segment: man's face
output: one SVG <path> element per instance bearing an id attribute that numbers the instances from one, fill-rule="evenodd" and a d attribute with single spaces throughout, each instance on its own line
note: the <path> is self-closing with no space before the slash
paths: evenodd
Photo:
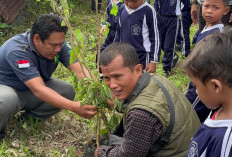
<path id="1" fill-rule="evenodd" d="M 140 64 L 136 65 L 133 71 L 128 67 L 125 67 L 121 56 L 117 56 L 111 63 L 106 66 L 101 66 L 103 77 L 107 85 L 112 91 L 112 92 L 117 99 L 119 100 L 123 100 L 130 96 L 136 85 L 139 78 L 142 74 L 142 65 Z"/>
<path id="2" fill-rule="evenodd" d="M 65 33 L 63 32 L 52 32 L 49 37 L 42 42 L 38 34 L 35 35 L 33 40 L 35 49 L 37 50 L 40 55 L 44 58 L 51 60 L 53 60 L 55 56 L 59 53 L 62 47 L 64 42 L 65 42 Z"/>
<path id="3" fill-rule="evenodd" d="M 144 0 L 124 0 L 125 5 L 130 9 L 136 9 L 137 8 L 144 3 Z"/>

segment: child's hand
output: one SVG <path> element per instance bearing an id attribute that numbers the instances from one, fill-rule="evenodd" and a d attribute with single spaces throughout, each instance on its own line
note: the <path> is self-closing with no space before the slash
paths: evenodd
<path id="1" fill-rule="evenodd" d="M 231 13 L 229 22 L 232 22 L 232 13 Z"/>
<path id="2" fill-rule="evenodd" d="M 103 37 L 105 35 L 103 34 L 106 30 L 106 25 L 103 25 L 100 31 L 100 33 Z"/>
<path id="3" fill-rule="evenodd" d="M 156 71 L 156 63 L 151 62 L 148 64 L 147 65 L 145 69 L 148 73 L 155 73 Z"/>

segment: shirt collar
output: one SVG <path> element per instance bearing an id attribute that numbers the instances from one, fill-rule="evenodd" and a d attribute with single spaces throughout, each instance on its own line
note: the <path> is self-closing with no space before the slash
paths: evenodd
<path id="1" fill-rule="evenodd" d="M 219 29 L 224 27 L 224 24 L 216 24 L 216 25 L 206 28 L 207 26 L 204 27 L 201 33 L 202 34 L 207 31 L 212 30 L 216 28 L 218 28 Z"/>
<path id="2" fill-rule="evenodd" d="M 111 0 L 111 3 L 114 4 L 115 3 L 116 4 L 120 3 L 120 0 L 117 0 L 117 2 L 113 2 L 113 0 Z"/>
<path id="3" fill-rule="evenodd" d="M 144 3 L 137 8 L 135 9 L 129 9 L 125 4 L 126 11 L 127 11 L 129 15 L 139 10 L 145 6 L 148 5 L 147 1 L 144 2 Z"/>

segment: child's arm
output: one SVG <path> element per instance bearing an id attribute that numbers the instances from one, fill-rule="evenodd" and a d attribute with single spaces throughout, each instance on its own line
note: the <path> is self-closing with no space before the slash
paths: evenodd
<path id="1" fill-rule="evenodd" d="M 150 13 L 149 11 L 149 15 L 146 15 L 146 19 L 149 32 L 149 40 L 151 44 L 149 56 L 149 60 L 150 62 L 145 68 L 146 71 L 150 73 L 155 73 L 156 71 L 156 64 L 158 61 L 158 53 L 160 45 L 158 29 L 156 14 L 155 10 L 153 8 Z"/>
<path id="2" fill-rule="evenodd" d="M 106 22 L 110 22 L 109 21 L 110 12 L 110 8 L 109 10 L 111 4 L 111 0 L 108 0 L 107 5 L 107 11 L 106 9 L 107 14 L 107 18 L 105 23 L 103 23 L 102 22 L 101 27 L 100 34 L 103 35 L 104 35 L 104 33 L 106 30 L 107 25 Z"/>
<path id="3" fill-rule="evenodd" d="M 114 42 L 120 42 L 120 26 L 118 21 L 117 26 L 115 36 Z"/>
<path id="4" fill-rule="evenodd" d="M 108 27 L 106 25 L 102 25 L 100 32 L 101 35 L 104 36 L 104 32 L 106 31 L 106 27 Z"/>
<path id="5" fill-rule="evenodd" d="M 118 15 L 117 24 L 115 36 L 114 42 L 120 42 L 120 33 L 121 23 L 120 22 L 121 12 L 124 7 L 124 5 L 123 5 L 119 8 Z"/>

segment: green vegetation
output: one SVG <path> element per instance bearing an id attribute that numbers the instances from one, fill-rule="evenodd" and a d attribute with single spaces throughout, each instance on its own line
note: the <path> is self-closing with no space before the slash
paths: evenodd
<path id="1" fill-rule="evenodd" d="M 37 122 L 27 121 L 23 121 L 17 120 L 21 113 L 17 114 L 8 126 L 6 138 L 0 143 L 0 156 L 6 157 L 11 156 L 50 156 L 54 157 L 65 156 L 83 156 L 85 149 L 85 145 L 90 138 L 95 137 L 95 120 L 86 120 L 71 112 L 63 110 L 42 124 Z M 96 22 L 97 16 L 91 12 L 91 1 L 77 0 L 70 0 L 69 5 L 71 16 L 69 20 L 74 30 L 79 29 L 84 36 L 84 40 L 85 50 L 84 55 L 88 65 L 91 68 L 95 68 L 95 56 L 97 49 L 99 27 L 99 23 Z M 28 5 L 24 13 L 25 18 L 24 21 L 16 20 L 12 25 L 0 25 L 0 46 L 8 39 L 14 35 L 29 30 L 32 24 L 37 17 L 44 13 L 51 12 L 50 6 L 50 2 L 42 1 L 39 2 L 35 1 L 25 0 Z M 169 79 L 172 81 L 184 92 L 186 91 L 189 80 L 184 71 L 179 66 L 184 59 L 179 51 L 178 53 L 180 60 Z M 60 79 L 73 83 L 75 84 L 73 74 L 60 65 L 53 76 Z M 103 1 L 102 10 L 100 13 L 100 17 L 104 19 L 104 8 L 106 8 L 106 1 Z M 162 74 L 162 63 L 158 64 L 157 74 Z M 196 29 L 196 27 L 191 27 L 191 39 Z M 114 123 L 117 123 L 117 118 L 115 117 L 110 120 Z M 67 34 L 67 39 L 70 43 L 70 34 Z M 100 37 L 100 43 L 103 43 L 104 37 Z M 102 134 L 107 131 L 103 129 L 101 132 Z M 110 113 L 106 115 L 109 117 Z"/>

